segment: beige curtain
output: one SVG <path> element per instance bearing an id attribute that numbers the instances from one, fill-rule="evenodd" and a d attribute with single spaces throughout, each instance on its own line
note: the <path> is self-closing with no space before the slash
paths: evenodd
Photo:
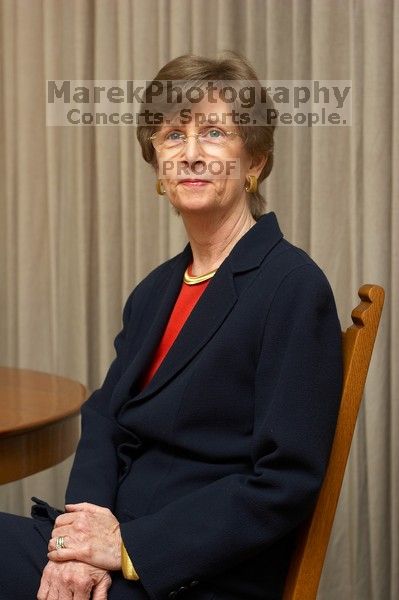
<path id="1" fill-rule="evenodd" d="M 277 133 L 275 167 L 265 188 L 269 210 L 275 210 L 287 239 L 307 250 L 326 273 L 334 290 L 343 329 L 350 325 L 350 310 L 357 302 L 358 285 L 369 281 L 385 286 L 387 299 L 318 597 L 323 600 L 399 600 L 399 381 L 398 320 L 399 264 L 399 152 L 399 0 L 198 0 L 0 0 L 0 202 L 0 364 L 52 372 L 78 379 L 92 389 L 99 385 L 113 356 L 112 340 L 120 327 L 122 305 L 128 293 L 152 268 L 181 250 L 186 241 L 183 227 L 164 199 L 156 196 L 152 171 L 142 160 L 133 127 L 45 127 L 45 79 L 150 79 L 165 62 L 188 51 L 210 56 L 223 49 L 234 49 L 249 57 L 261 79 L 351 79 L 353 83 L 353 125 L 349 127 L 281 127 Z M 0 490 L 0 509 L 28 515 L 31 495 L 37 495 L 61 506 L 70 462 Z"/>

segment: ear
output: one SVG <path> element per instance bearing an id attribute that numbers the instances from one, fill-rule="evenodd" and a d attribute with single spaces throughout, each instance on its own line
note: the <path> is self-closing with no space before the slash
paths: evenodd
<path id="1" fill-rule="evenodd" d="M 260 156 L 253 157 L 251 161 L 250 167 L 248 172 L 247 175 L 254 175 L 258 178 L 267 162 L 268 158 L 268 156 L 262 155 L 258 155 Z"/>

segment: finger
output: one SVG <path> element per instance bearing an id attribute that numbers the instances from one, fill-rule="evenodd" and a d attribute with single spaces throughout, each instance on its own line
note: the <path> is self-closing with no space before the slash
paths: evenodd
<path id="1" fill-rule="evenodd" d="M 70 513 L 82 511 L 94 513 L 103 512 L 109 510 L 104 507 L 99 506 L 91 503 L 83 502 L 85 503 L 70 504 L 66 504 L 65 507 L 67 513 Z"/>
<path id="2" fill-rule="evenodd" d="M 107 600 L 108 594 L 107 592 L 111 585 L 112 581 L 109 575 L 107 573 L 106 575 L 97 585 L 94 589 L 93 591 L 92 600 Z"/>
<path id="3" fill-rule="evenodd" d="M 108 591 L 109 587 L 105 588 L 100 588 L 100 586 L 97 586 L 94 591 L 94 592 L 92 596 L 92 600 L 107 600 L 108 596 Z"/>
<path id="4" fill-rule="evenodd" d="M 63 513 L 57 517 L 54 523 L 54 528 L 71 524 L 74 522 L 75 516 L 76 515 L 65 513 Z"/>
<path id="5" fill-rule="evenodd" d="M 73 525 L 77 515 L 65 513 L 56 518 L 54 522 L 53 532 L 57 527 L 64 527 L 67 525 Z"/>
<path id="6" fill-rule="evenodd" d="M 57 535 L 57 536 L 50 538 L 48 545 L 48 550 L 49 552 L 58 550 L 57 549 L 57 538 L 59 537 L 63 537 L 63 540 L 64 548 L 60 548 L 60 550 L 64 550 L 68 548 L 72 549 L 74 545 L 73 544 L 72 537 L 64 535 L 62 536 Z"/>
<path id="7" fill-rule="evenodd" d="M 57 595 L 51 596 L 49 596 L 48 600 L 59 600 L 73 600 L 74 596 L 74 595 L 71 589 L 62 585 L 61 585 L 59 589 L 57 591 Z"/>
<path id="8" fill-rule="evenodd" d="M 91 596 L 91 590 L 88 590 L 78 589 L 75 587 L 73 591 L 73 600 L 89 600 Z"/>
<path id="9" fill-rule="evenodd" d="M 46 599 L 47 600 L 60 600 L 61 596 L 59 595 L 59 591 L 57 586 L 53 584 L 51 584 L 47 593 L 45 597 Z"/>
<path id="10" fill-rule="evenodd" d="M 71 548 L 64 548 L 66 549 L 52 550 L 47 553 L 48 559 L 57 562 L 65 562 L 71 560 L 82 560 L 79 554 L 79 550 Z"/>
<path id="11" fill-rule="evenodd" d="M 54 539 L 58 537 L 65 537 L 72 532 L 73 528 L 73 524 L 69 524 L 71 525 L 64 525 L 60 527 L 55 527 L 52 531 L 51 535 Z"/>
<path id="12" fill-rule="evenodd" d="M 62 571 L 62 574 L 58 582 L 59 588 L 59 600 L 69 600 L 73 598 L 73 600 L 89 600 L 91 595 L 91 591 L 94 583 L 91 578 L 91 577 L 84 573 L 80 567 L 79 563 L 74 563 L 77 565 L 77 569 L 71 569 L 72 565 L 65 565 L 65 571 Z M 63 565 L 60 569 L 64 569 Z"/>
<path id="13" fill-rule="evenodd" d="M 59 600 L 73 600 L 74 598 L 73 590 L 68 586 L 70 585 L 62 584 L 58 586 L 58 594 L 54 596 L 54 600 L 58 599 Z M 53 597 L 51 597 L 51 600 L 53 600 Z"/>
<path id="14" fill-rule="evenodd" d="M 107 587 L 104 591 L 102 588 L 101 590 L 99 586 L 94 590 L 92 597 L 92 600 L 107 600 L 108 596 L 108 589 Z"/>
<path id="15" fill-rule="evenodd" d="M 41 579 L 40 585 L 39 589 L 37 593 L 37 600 L 46 600 L 48 595 L 48 593 L 50 586 L 50 582 L 47 578 L 47 575 L 43 575 Z"/>

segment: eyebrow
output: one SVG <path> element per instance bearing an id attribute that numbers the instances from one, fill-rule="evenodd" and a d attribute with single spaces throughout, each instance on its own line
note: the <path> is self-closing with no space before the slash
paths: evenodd
<path id="1" fill-rule="evenodd" d="M 198 129 L 204 126 L 212 126 L 217 128 L 221 128 L 226 127 L 230 129 L 234 127 L 234 125 L 233 124 L 229 125 L 225 123 L 220 123 L 220 124 L 212 122 L 208 120 L 207 120 L 197 125 Z M 165 123 L 164 126 L 166 128 L 186 128 L 189 123 L 186 123 L 176 122 L 174 123 Z"/>

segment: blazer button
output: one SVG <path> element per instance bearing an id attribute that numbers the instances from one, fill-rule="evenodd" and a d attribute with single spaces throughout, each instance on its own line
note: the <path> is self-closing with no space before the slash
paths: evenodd
<path id="1" fill-rule="evenodd" d="M 182 585 L 177 591 L 178 593 L 183 592 L 188 590 L 188 587 L 184 585 Z"/>
<path id="2" fill-rule="evenodd" d="M 189 585 L 191 587 L 193 587 L 199 584 L 199 581 L 195 580 L 194 580 L 190 582 Z"/>
<path id="3" fill-rule="evenodd" d="M 170 599 L 174 599 L 176 597 L 177 593 L 177 592 L 178 591 L 174 590 L 172 591 L 168 594 L 168 598 Z"/>

